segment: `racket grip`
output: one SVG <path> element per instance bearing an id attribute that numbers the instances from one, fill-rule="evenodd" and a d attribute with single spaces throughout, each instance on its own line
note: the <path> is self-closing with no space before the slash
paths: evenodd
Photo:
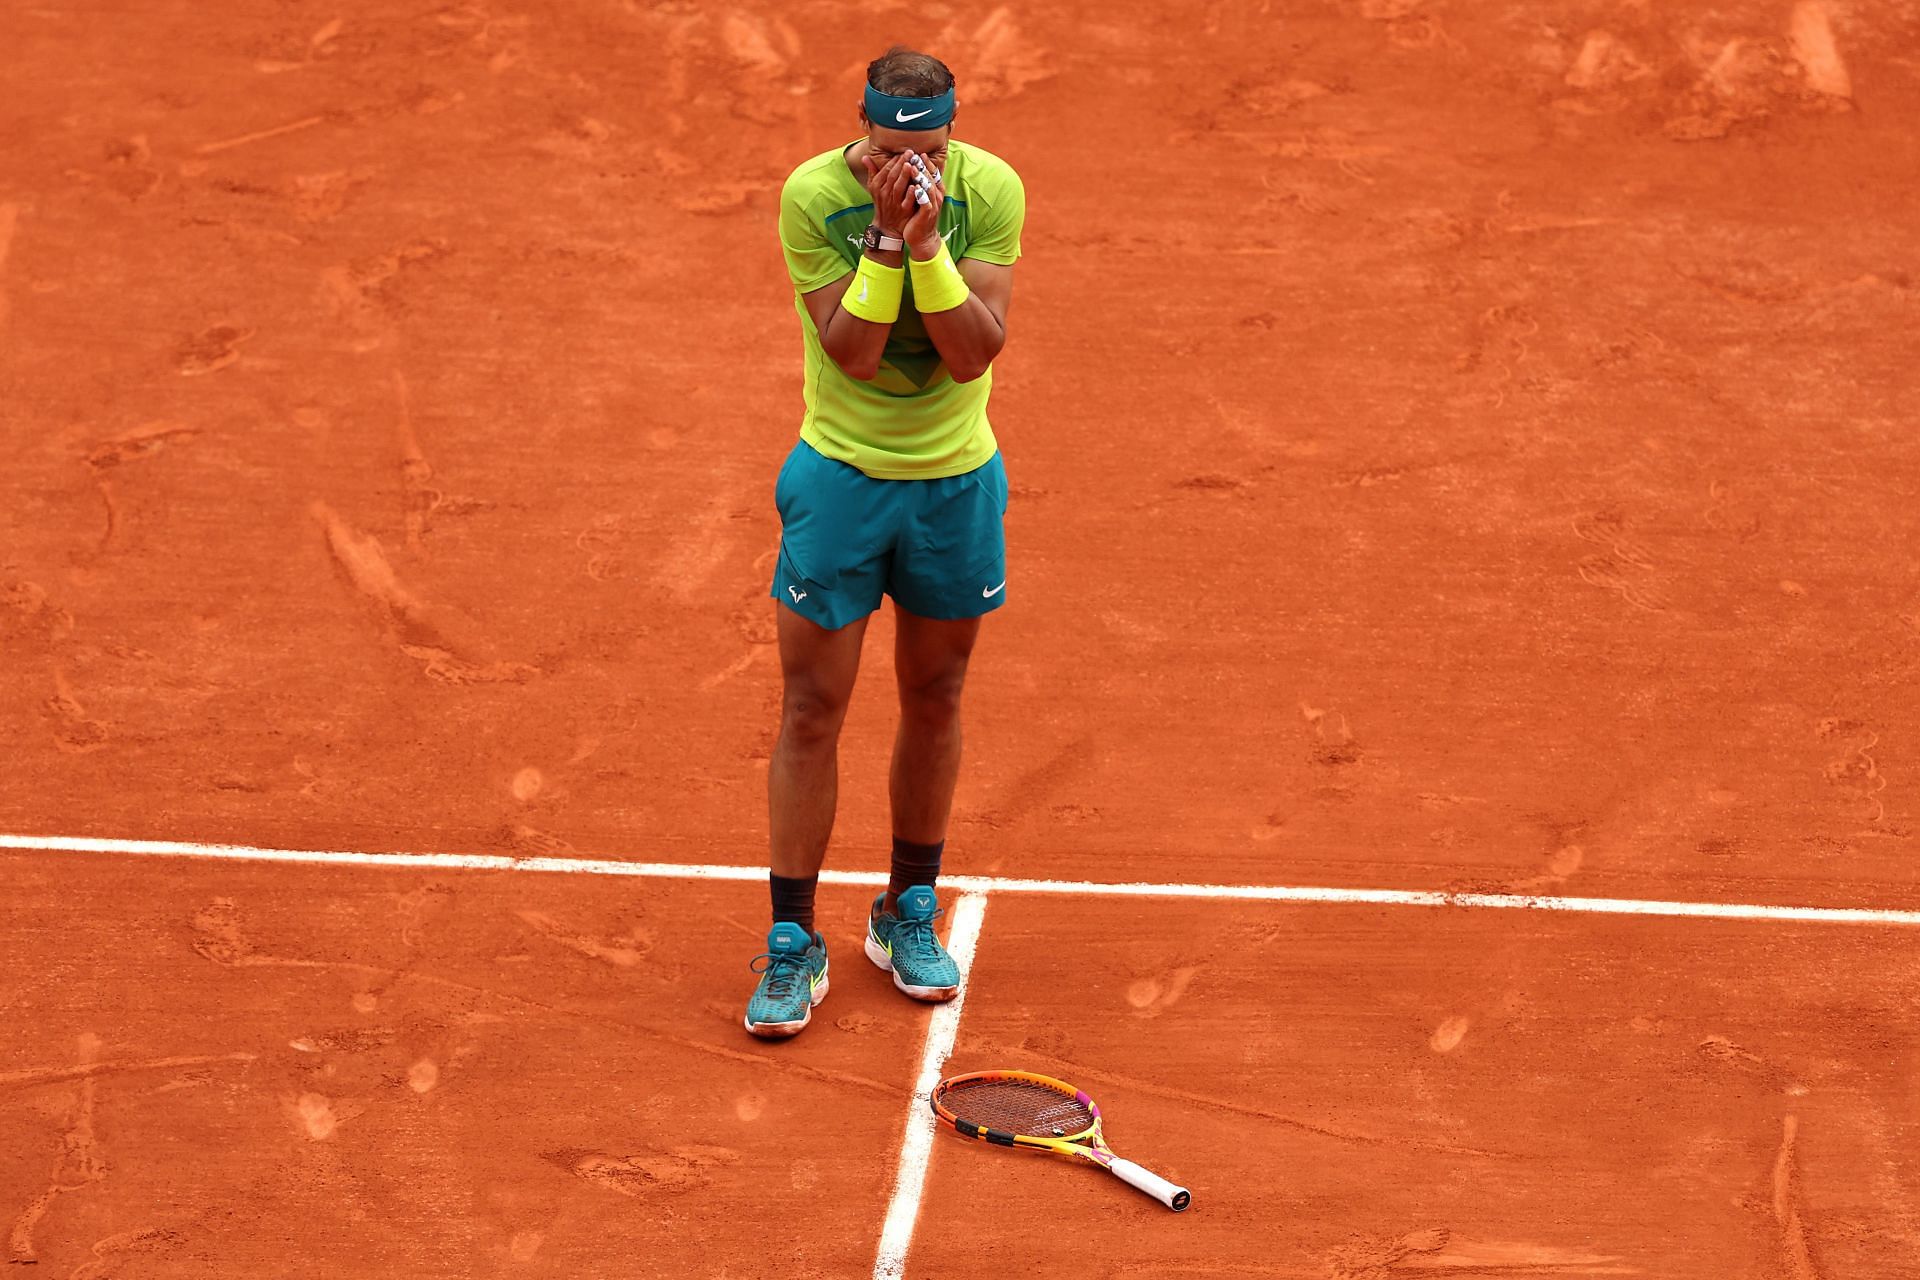
<path id="1" fill-rule="evenodd" d="M 1109 1167 L 1110 1171 L 1124 1181 L 1176 1211 L 1184 1211 L 1190 1204 L 1189 1192 L 1131 1161 L 1115 1157 Z"/>

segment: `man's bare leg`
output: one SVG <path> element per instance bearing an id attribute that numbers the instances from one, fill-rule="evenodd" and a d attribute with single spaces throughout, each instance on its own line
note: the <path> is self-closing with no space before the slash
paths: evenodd
<path id="1" fill-rule="evenodd" d="M 867 618 L 830 632 L 780 604 L 777 619 L 784 688 L 780 730 L 769 768 L 771 926 L 766 952 L 753 960 L 754 971 L 762 975 L 748 1004 L 744 1025 L 750 1033 L 765 1038 L 784 1038 L 802 1031 L 830 987 L 825 942 L 814 927 L 814 896 L 834 820 L 837 798 L 837 744 L 854 684 Z"/>
<path id="2" fill-rule="evenodd" d="M 773 875 L 792 878 L 816 877 L 825 857 L 837 806 L 837 748 L 854 685 L 868 619 L 863 618 L 835 631 L 826 630 L 783 605 L 776 605 L 784 691 L 780 731 L 769 766 L 770 865 Z"/>
<path id="3" fill-rule="evenodd" d="M 978 638 L 982 619 L 935 620 L 896 609 L 897 627 L 895 662 L 900 704 L 900 721 L 893 753 L 890 781 L 893 834 L 897 843 L 927 851 L 944 844 L 962 756 L 961 700 L 970 657 Z M 899 886 L 890 886 L 885 908 L 892 911 Z"/>
<path id="4" fill-rule="evenodd" d="M 980 619 L 934 620 L 896 609 L 898 624 L 895 659 L 901 711 L 890 776 L 893 836 L 889 885 L 871 913 L 865 949 L 870 961 L 891 972 L 895 987 L 918 1000 L 941 1001 L 956 996 L 962 975 L 932 928 L 937 914 L 936 882 L 961 759 L 960 703 L 968 661 L 978 636 Z"/>

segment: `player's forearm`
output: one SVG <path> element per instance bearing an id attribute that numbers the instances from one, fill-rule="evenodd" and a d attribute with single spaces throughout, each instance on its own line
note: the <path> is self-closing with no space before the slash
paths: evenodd
<path id="1" fill-rule="evenodd" d="M 929 336 L 954 380 L 963 383 L 977 379 L 985 373 L 1005 343 L 1005 329 L 979 297 L 970 295 L 961 305 L 948 310 L 922 314 L 922 319 Z"/>
<path id="2" fill-rule="evenodd" d="M 866 382 L 876 376 L 892 323 L 872 321 L 852 313 L 846 308 L 849 294 L 843 294 L 821 336 L 823 350 L 848 376 Z M 865 255 L 879 267 L 900 270 L 904 262 L 901 251 L 872 249 Z"/>
<path id="3" fill-rule="evenodd" d="M 883 350 L 891 328 L 890 324 L 870 322 L 851 315 L 843 310 L 836 310 L 828 329 L 822 336 L 822 348 L 829 358 L 849 376 L 862 381 L 871 380 L 877 373 Z"/>

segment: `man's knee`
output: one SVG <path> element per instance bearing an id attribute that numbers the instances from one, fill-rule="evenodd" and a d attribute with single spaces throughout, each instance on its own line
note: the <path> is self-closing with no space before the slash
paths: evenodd
<path id="1" fill-rule="evenodd" d="M 944 724 L 958 718 L 965 684 L 966 664 L 962 662 L 910 681 L 902 679 L 899 686 L 902 715 L 929 724 Z"/>
<path id="2" fill-rule="evenodd" d="M 808 680 L 788 682 L 783 700 L 782 737 L 795 745 L 815 748 L 830 747 L 835 744 L 847 714 L 848 697 L 838 696 Z"/>

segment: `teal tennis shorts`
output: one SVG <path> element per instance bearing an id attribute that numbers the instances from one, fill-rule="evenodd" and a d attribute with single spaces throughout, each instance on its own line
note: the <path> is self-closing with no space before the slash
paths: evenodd
<path id="1" fill-rule="evenodd" d="M 776 503 L 784 526 L 771 596 L 825 629 L 836 630 L 875 611 L 886 593 L 909 613 L 935 620 L 978 617 L 1000 606 L 1006 598 L 1006 558 L 1003 522 L 1009 492 L 1005 470 L 999 453 L 968 474 L 930 480 L 872 479 L 851 465 L 825 457 L 803 440 L 794 445 L 776 482 Z"/>

